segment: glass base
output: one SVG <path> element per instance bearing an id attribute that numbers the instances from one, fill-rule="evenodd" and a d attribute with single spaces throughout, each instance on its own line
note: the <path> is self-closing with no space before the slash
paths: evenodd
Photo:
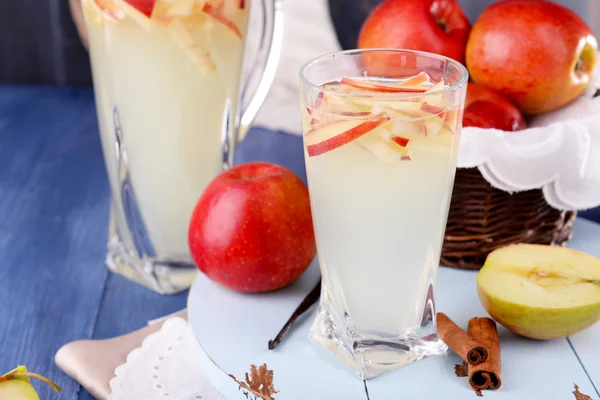
<path id="1" fill-rule="evenodd" d="M 310 338 L 323 347 L 357 372 L 362 379 L 372 379 L 384 373 L 430 356 L 444 354 L 447 350 L 446 344 L 440 340 L 432 320 L 425 324 L 412 335 L 395 337 L 389 340 L 360 339 L 356 333 L 347 328 L 345 338 L 340 334 L 340 330 L 336 327 L 328 310 L 328 306 L 322 297 L 317 316 L 310 330 Z"/>
<path id="2" fill-rule="evenodd" d="M 145 256 L 141 258 L 134 255 L 127 247 L 120 238 L 111 217 L 111 228 L 109 233 L 108 250 L 106 261 L 107 267 L 113 272 L 119 274 L 160 294 L 176 294 L 189 288 L 197 276 L 198 270 L 192 262 L 169 260 L 161 260 Z"/>

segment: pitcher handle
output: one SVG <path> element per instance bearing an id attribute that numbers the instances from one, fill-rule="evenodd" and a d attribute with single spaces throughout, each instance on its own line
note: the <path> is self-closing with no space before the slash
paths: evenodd
<path id="1" fill-rule="evenodd" d="M 244 100 L 247 96 L 252 96 L 247 106 L 242 110 L 238 125 L 237 140 L 238 143 L 244 139 L 250 126 L 257 114 L 265 99 L 274 80 L 281 55 L 282 50 L 284 27 L 284 9 L 283 4 L 284 0 L 261 0 L 263 9 L 264 17 L 261 39 L 257 54 L 257 58 L 256 67 L 252 68 L 252 72 L 244 84 L 241 94 L 241 99 L 240 103 L 243 108 Z M 249 92 L 249 86 L 258 74 L 263 74 L 253 94 Z"/>

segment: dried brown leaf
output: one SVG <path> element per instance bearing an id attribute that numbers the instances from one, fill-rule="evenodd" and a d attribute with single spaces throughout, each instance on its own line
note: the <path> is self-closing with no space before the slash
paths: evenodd
<path id="1" fill-rule="evenodd" d="M 481 391 L 482 390 L 475 390 L 476 395 L 479 397 L 483 397 L 483 395 Z"/>
<path id="2" fill-rule="evenodd" d="M 268 369 L 266 363 L 258 367 L 255 365 L 251 365 L 250 374 L 246 373 L 244 382 L 239 381 L 236 377 L 230 374 L 229 376 L 240 385 L 240 388 L 244 388 L 258 397 L 263 400 L 275 400 L 273 396 L 279 392 L 274 387 L 273 381 L 274 375 L 273 371 Z"/>
<path id="3" fill-rule="evenodd" d="M 579 389 L 578 385 L 574 384 L 574 389 L 576 389 L 572 392 L 574 395 L 576 400 L 593 400 L 590 396 L 583 394 L 579 391 Z"/>
<path id="4" fill-rule="evenodd" d="M 456 364 L 455 367 L 455 373 L 457 377 L 467 377 L 468 375 L 468 367 L 466 362 L 461 363 L 463 364 Z"/>

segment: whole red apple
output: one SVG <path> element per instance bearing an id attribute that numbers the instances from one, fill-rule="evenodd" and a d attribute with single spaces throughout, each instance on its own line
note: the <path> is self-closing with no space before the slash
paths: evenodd
<path id="1" fill-rule="evenodd" d="M 466 48 L 466 61 L 471 77 L 474 82 L 496 90 L 513 102 L 524 114 L 540 114 L 560 107 L 572 101 L 582 93 L 589 82 L 596 63 L 597 42 L 589 28 L 581 18 L 567 8 L 547 0 L 505 0 L 493 4 L 484 10 L 474 25 Z"/>
<path id="2" fill-rule="evenodd" d="M 464 62 L 465 48 L 470 29 L 470 23 L 458 3 L 454 0 L 385 0 L 374 9 L 362 26 L 358 41 L 358 47 L 362 49 L 371 48 L 396 48 L 431 52 L 452 58 L 460 62 Z M 374 66 L 372 62 L 370 68 L 382 71 L 384 65 Z M 391 60 L 381 60 L 381 64 L 386 63 Z"/>
<path id="3" fill-rule="evenodd" d="M 522 114 L 515 105 L 498 93 L 490 89 L 472 83 L 468 83 L 463 120 L 463 127 L 470 126 L 491 129 L 497 129 L 505 131 L 514 131 L 521 130 L 526 128 L 526 124 Z"/>
<path id="4" fill-rule="evenodd" d="M 291 171 L 281 166 L 263 162 L 254 162 L 237 166 L 220 174 L 209 184 L 194 209 L 189 228 L 189 244 L 192 256 L 198 268 L 212 280 L 235 291 L 249 293 L 271 291 L 285 286 L 296 280 L 307 268 L 315 256 L 316 249 L 308 191 L 304 183 Z"/>

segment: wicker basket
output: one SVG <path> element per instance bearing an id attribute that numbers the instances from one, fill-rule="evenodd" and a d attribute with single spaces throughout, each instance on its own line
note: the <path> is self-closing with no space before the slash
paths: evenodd
<path id="1" fill-rule="evenodd" d="M 511 194 L 492 187 L 482 176 L 477 168 L 466 168 L 457 170 L 440 265 L 463 269 L 480 269 L 489 253 L 495 249 L 512 243 L 530 243 L 560 245 L 565 245 L 572 235 L 572 225 L 577 213 L 569 211 L 560 211 L 553 208 L 546 202 L 541 189 L 527 191 Z"/>

